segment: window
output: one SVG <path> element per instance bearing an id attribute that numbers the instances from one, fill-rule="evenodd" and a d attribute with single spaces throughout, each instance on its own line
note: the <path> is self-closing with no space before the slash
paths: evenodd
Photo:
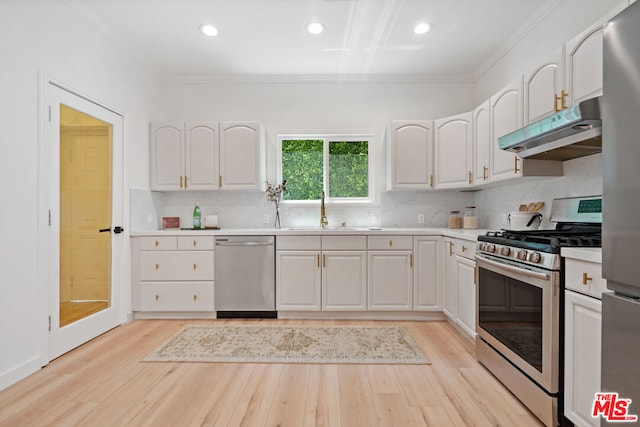
<path id="1" fill-rule="evenodd" d="M 278 137 L 280 152 L 280 171 L 282 180 L 287 180 L 288 192 L 283 194 L 283 201 L 319 201 L 324 190 L 326 199 L 335 202 L 373 202 L 372 172 L 372 150 L 374 138 L 373 134 L 327 135 L 282 135 Z"/>

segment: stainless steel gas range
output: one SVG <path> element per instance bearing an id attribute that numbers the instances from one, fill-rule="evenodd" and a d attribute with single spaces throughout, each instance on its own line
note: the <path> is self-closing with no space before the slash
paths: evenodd
<path id="1" fill-rule="evenodd" d="M 554 199 L 549 220 L 557 224 L 554 230 L 523 231 L 503 230 L 480 236 L 476 252 L 477 270 L 476 357 L 484 365 L 504 384 L 547 426 L 565 425 L 562 409 L 564 314 L 564 263 L 559 250 L 567 246 L 601 247 L 602 197 L 590 197 Z"/>

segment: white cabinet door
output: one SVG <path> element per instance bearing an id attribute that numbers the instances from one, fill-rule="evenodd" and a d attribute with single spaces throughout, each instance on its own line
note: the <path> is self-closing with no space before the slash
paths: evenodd
<path id="1" fill-rule="evenodd" d="M 475 261 L 460 256 L 456 256 L 457 262 L 458 290 L 458 324 L 466 333 L 475 338 L 476 308 L 475 279 Z"/>
<path id="2" fill-rule="evenodd" d="M 600 419 L 591 417 L 592 410 L 595 393 L 600 392 L 601 356 L 601 301 L 572 291 L 565 291 L 565 392 L 564 415 L 577 426 L 591 426 L 595 427 L 600 425 Z"/>
<path id="3" fill-rule="evenodd" d="M 558 49 L 531 71 L 525 75 L 524 82 L 524 109 L 525 125 L 529 124 L 552 114 L 561 108 L 561 99 L 556 100 L 556 96 L 561 97 L 561 93 L 564 86 L 563 77 L 563 60 L 562 49 Z"/>
<path id="4" fill-rule="evenodd" d="M 315 251 L 276 251 L 276 304 L 277 310 L 312 311 L 319 311 L 321 307 L 321 278 L 320 253 Z"/>
<path id="5" fill-rule="evenodd" d="M 474 113 L 470 112 L 434 121 L 435 140 L 434 147 L 434 188 L 462 188 L 473 184 L 472 120 Z"/>
<path id="6" fill-rule="evenodd" d="M 603 25 L 597 25 L 580 34 L 570 41 L 565 46 L 566 82 L 566 89 L 569 95 L 567 106 L 576 104 L 586 99 L 601 95 L 603 83 Z"/>
<path id="7" fill-rule="evenodd" d="M 264 171 L 264 130 L 261 124 L 256 122 L 220 122 L 220 190 L 263 190 L 265 178 Z"/>
<path id="8" fill-rule="evenodd" d="M 419 311 L 429 311 L 433 310 L 438 311 L 442 310 L 441 272 L 442 258 L 441 238 L 437 236 L 414 237 L 414 288 L 413 309 Z"/>
<path id="9" fill-rule="evenodd" d="M 218 189 L 218 179 L 219 175 L 218 168 L 218 155 L 219 151 L 218 142 L 218 122 L 188 122 L 185 126 L 185 180 L 184 185 L 185 189 L 198 190 L 214 190 Z"/>
<path id="10" fill-rule="evenodd" d="M 323 267 L 322 278 L 322 309 L 328 311 L 342 310 L 355 311 L 362 311 L 367 309 L 367 280 L 366 251 L 323 251 L 322 258 Z"/>
<path id="11" fill-rule="evenodd" d="M 490 101 L 487 100 L 473 111 L 473 137 L 474 177 L 474 184 L 486 183 L 489 179 L 491 136 L 490 130 L 491 126 L 490 115 Z"/>
<path id="12" fill-rule="evenodd" d="M 182 188 L 182 181 L 184 174 L 184 162 L 183 158 L 184 148 L 184 124 L 181 122 L 167 122 L 165 123 L 152 123 L 150 131 L 150 186 L 152 190 L 162 191 L 179 190 Z"/>
<path id="13" fill-rule="evenodd" d="M 490 101 L 491 105 L 491 160 L 490 173 L 491 181 L 495 181 L 512 178 L 520 175 L 519 160 L 515 154 L 499 149 L 498 142 L 498 138 L 516 130 L 522 127 L 523 120 L 522 105 L 522 97 L 523 77 L 521 76 L 495 95 L 491 97 Z"/>
<path id="14" fill-rule="evenodd" d="M 451 319 L 455 322 L 458 317 L 458 280 L 457 257 L 454 250 L 455 239 L 445 238 L 444 241 L 445 245 L 444 264 L 444 293 L 443 312 Z"/>
<path id="15" fill-rule="evenodd" d="M 389 158 L 390 163 L 388 167 L 389 173 L 389 189 L 423 189 L 431 187 L 432 181 L 433 145 L 433 121 L 393 121 L 391 127 Z"/>
<path id="16" fill-rule="evenodd" d="M 413 262 L 413 251 L 369 251 L 368 256 L 369 281 L 368 298 L 368 304 L 369 310 L 384 310 L 407 311 L 412 310 L 413 278 L 412 266 Z"/>

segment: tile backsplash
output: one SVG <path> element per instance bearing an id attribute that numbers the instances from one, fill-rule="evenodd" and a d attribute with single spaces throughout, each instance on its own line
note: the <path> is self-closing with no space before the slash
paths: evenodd
<path id="1" fill-rule="evenodd" d="M 597 154 L 586 157 L 570 160 L 563 163 L 564 175 L 559 177 L 540 179 L 529 179 L 518 180 L 512 183 L 503 183 L 496 187 L 488 188 L 476 193 L 475 200 L 479 215 L 479 219 L 484 228 L 495 229 L 507 228 L 507 212 L 518 210 L 518 205 L 538 201 L 544 201 L 543 214 L 543 221 L 540 228 L 554 228 L 555 224 L 549 222 L 552 202 L 554 198 L 601 195 L 603 190 L 602 171 L 602 154 Z"/>
<path id="2" fill-rule="evenodd" d="M 469 205 L 477 206 L 480 228 L 498 229 L 507 227 L 507 213 L 518 209 L 519 204 L 537 201 L 544 201 L 542 228 L 553 228 L 554 224 L 548 221 L 553 198 L 597 195 L 602 194 L 602 155 L 598 154 L 563 162 L 564 175 L 560 177 L 527 179 L 498 183 L 475 192 L 447 191 L 400 191 L 382 192 L 377 207 L 343 207 L 327 206 L 327 215 L 330 226 L 340 226 L 343 222 L 348 226 L 443 227 L 447 225 L 449 210 L 460 210 Z M 266 194 L 261 192 L 227 192 L 207 191 L 157 192 L 131 188 L 130 193 L 130 230 L 137 231 L 154 230 L 160 228 L 162 216 L 179 216 L 183 227 L 190 227 L 192 223 L 192 212 L 196 201 L 200 203 L 202 215 L 218 215 L 220 228 L 274 228 L 275 204 L 266 200 Z M 315 226 L 319 225 L 319 207 L 293 207 L 281 204 L 280 215 L 282 227 Z M 418 214 L 424 215 L 424 223 L 418 223 Z"/>

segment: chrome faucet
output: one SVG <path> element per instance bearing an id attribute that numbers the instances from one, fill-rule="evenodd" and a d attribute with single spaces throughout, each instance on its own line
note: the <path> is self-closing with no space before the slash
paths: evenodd
<path id="1" fill-rule="evenodd" d="M 328 221 L 326 216 L 325 207 L 325 193 L 323 190 L 321 198 L 321 204 L 320 213 L 321 217 L 320 220 L 320 224 L 321 228 L 323 228 L 328 225 Z"/>

